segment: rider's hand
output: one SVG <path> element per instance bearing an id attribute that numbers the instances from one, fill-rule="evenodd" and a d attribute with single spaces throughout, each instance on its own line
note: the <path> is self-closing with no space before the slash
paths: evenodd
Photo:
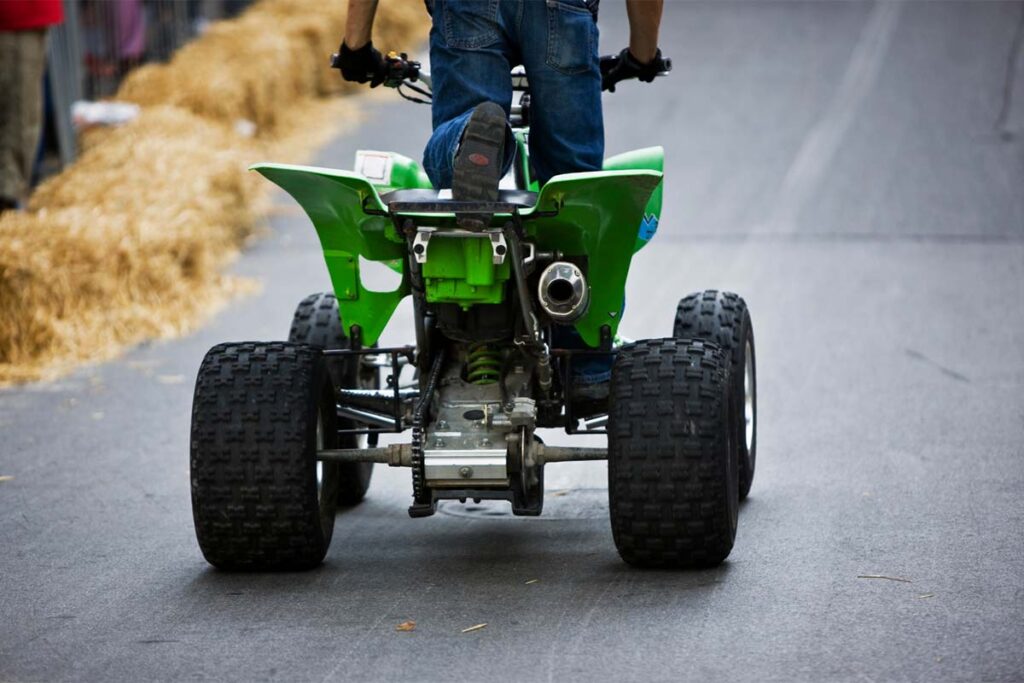
<path id="1" fill-rule="evenodd" d="M 602 89 L 614 93 L 616 84 L 620 81 L 634 78 L 646 82 L 652 82 L 659 73 L 670 70 L 670 61 L 663 58 L 659 48 L 651 62 L 642 63 L 633 56 L 629 48 L 625 48 L 618 55 L 600 57 L 600 67 L 602 78 Z"/>
<path id="2" fill-rule="evenodd" d="M 360 83 L 370 82 L 370 86 L 375 88 L 384 82 L 386 75 L 386 69 L 385 62 L 380 52 L 374 48 L 371 40 L 362 47 L 355 50 L 350 49 L 344 42 L 340 46 L 337 63 L 345 80 Z"/>

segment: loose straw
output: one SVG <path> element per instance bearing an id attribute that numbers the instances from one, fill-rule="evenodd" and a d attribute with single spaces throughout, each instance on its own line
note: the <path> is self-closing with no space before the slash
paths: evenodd
<path id="1" fill-rule="evenodd" d="M 237 19 L 216 23 L 200 38 L 183 47 L 167 65 L 147 65 L 129 74 L 115 99 L 141 104 L 141 117 L 124 127 L 87 133 L 80 160 L 38 188 L 26 213 L 5 213 L 0 220 L 0 385 L 59 375 L 82 363 L 107 359 L 144 340 L 181 334 L 195 327 L 234 295 L 253 289 L 254 283 L 222 274 L 225 266 L 256 231 L 266 183 L 244 169 L 255 160 L 300 161 L 330 135 L 334 124 L 356 117 L 354 106 L 333 96 L 353 89 L 325 64 L 343 32 L 345 3 L 339 0 L 262 0 Z M 376 40 L 382 47 L 416 48 L 430 24 L 419 1 L 392 0 L 380 4 Z M 247 137 L 239 131 L 242 120 L 255 124 L 255 136 Z"/>

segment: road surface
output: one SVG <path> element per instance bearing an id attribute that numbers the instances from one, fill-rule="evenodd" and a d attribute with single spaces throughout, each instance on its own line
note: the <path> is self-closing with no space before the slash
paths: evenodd
<path id="1" fill-rule="evenodd" d="M 711 286 L 741 292 L 753 311 L 758 347 L 760 424 L 757 477 L 741 513 L 736 549 L 720 569 L 695 572 L 636 571 L 619 562 L 608 527 L 604 463 L 552 465 L 544 518 L 510 518 L 501 507 L 451 507 L 427 520 L 408 519 L 409 473 L 379 467 L 366 503 L 338 517 L 333 544 L 322 568 L 305 574 L 241 575 L 217 572 L 204 563 L 193 536 L 187 467 L 192 381 L 205 350 L 223 340 L 284 338 L 295 302 L 328 284 L 313 231 L 280 194 L 268 236 L 239 259 L 236 272 L 263 280 L 263 293 L 238 301 L 190 338 L 151 344 L 63 379 L 0 392 L 0 482 L 0 680 L 731 680 L 1023 680 L 1024 667 L 1024 63 L 1007 71 L 1024 8 L 1020 3 L 669 3 L 663 43 L 676 71 L 653 85 L 627 84 L 606 98 L 608 153 L 661 143 L 667 148 L 666 204 L 660 233 L 634 263 L 622 333 L 634 338 L 668 335 L 678 297 Z M 371 100 L 363 126 L 322 149 L 318 164 L 348 167 L 356 147 L 395 149 L 417 157 L 429 131 L 428 111 L 395 98 Z M 621 4 L 602 2 L 603 48 L 611 52 L 626 42 Z M 401 309 L 386 341 L 405 344 L 412 336 L 408 309 Z M 418 623 L 411 634 L 394 631 L 408 618 Z"/>

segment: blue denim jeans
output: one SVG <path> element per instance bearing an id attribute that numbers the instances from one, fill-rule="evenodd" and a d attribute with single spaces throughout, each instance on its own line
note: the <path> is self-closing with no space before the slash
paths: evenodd
<path id="1" fill-rule="evenodd" d="M 537 179 L 542 183 L 561 173 L 601 170 L 604 149 L 597 25 L 591 10 L 596 7 L 596 0 L 432 0 L 433 25 L 430 36 L 430 56 L 433 91 L 433 134 L 424 152 L 424 168 L 436 188 L 451 187 L 454 157 L 467 121 L 476 105 L 489 101 L 502 106 L 508 115 L 513 98 L 510 69 L 522 63 L 530 81 L 531 99 L 529 149 Z M 515 152 L 509 130 L 506 148 L 504 172 L 510 168 Z"/>

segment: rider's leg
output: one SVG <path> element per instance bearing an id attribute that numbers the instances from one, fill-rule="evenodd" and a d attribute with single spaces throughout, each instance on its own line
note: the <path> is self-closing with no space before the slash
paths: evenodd
<path id="1" fill-rule="evenodd" d="M 496 0 L 434 0 L 432 9 L 433 23 L 430 38 L 430 49 L 433 102 L 432 108 L 434 132 L 424 151 L 424 168 L 436 188 L 452 187 L 454 161 L 468 123 L 477 106 L 486 102 L 497 103 L 508 116 L 512 97 L 510 73 L 513 52 L 506 29 L 516 14 Z M 510 168 L 515 147 L 510 130 L 506 124 L 500 176 Z"/>
<path id="2" fill-rule="evenodd" d="M 593 3 L 586 0 L 563 0 L 559 2 L 527 2 L 522 24 L 522 54 L 531 88 L 530 133 L 530 157 L 541 185 L 557 174 L 600 170 L 603 164 L 604 142 L 597 27 L 589 8 Z M 611 372 L 611 356 L 580 356 L 573 361 L 574 382 L 578 397 L 599 398 L 607 393 L 607 383 Z M 586 348 L 586 344 L 572 326 L 554 326 L 553 344 L 567 348 Z"/>
<path id="3" fill-rule="evenodd" d="M 538 179 L 542 184 L 554 176 L 563 173 L 601 170 L 603 162 L 604 139 L 598 47 L 598 29 L 591 13 L 592 0 L 561 0 L 557 2 L 538 2 L 524 0 L 521 28 L 522 59 L 530 82 L 531 100 L 530 156 Z"/>

